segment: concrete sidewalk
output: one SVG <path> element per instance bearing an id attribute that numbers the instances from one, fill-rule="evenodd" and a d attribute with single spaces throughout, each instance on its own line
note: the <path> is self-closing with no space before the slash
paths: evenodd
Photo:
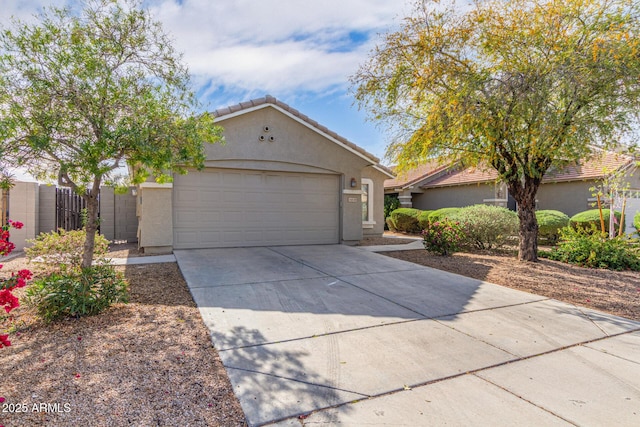
<path id="1" fill-rule="evenodd" d="M 373 252 L 397 251 L 404 250 L 424 249 L 423 239 L 419 239 L 414 241 L 415 242 L 393 245 L 384 245 L 362 246 L 358 246 L 358 248 L 368 251 Z"/>
<path id="2" fill-rule="evenodd" d="M 323 425 L 640 425 L 640 323 L 380 255 L 363 248 L 330 245 L 314 246 L 220 249 L 176 251 L 176 258 L 221 357 L 250 425 Z"/>
<path id="3" fill-rule="evenodd" d="M 141 256 L 137 257 L 121 258 L 108 258 L 113 265 L 133 265 L 150 264 L 157 263 L 176 262 L 176 258 L 172 253 L 167 255 Z"/>

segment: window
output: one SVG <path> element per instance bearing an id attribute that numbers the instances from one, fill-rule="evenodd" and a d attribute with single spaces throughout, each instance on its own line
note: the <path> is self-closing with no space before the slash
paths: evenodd
<path id="1" fill-rule="evenodd" d="M 361 179 L 362 185 L 362 220 L 363 228 L 372 228 L 375 223 L 374 219 L 373 202 L 373 181 L 370 179 L 365 178 Z"/>

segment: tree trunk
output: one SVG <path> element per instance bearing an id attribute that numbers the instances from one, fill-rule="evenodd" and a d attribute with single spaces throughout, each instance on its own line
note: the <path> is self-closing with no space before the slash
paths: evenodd
<path id="1" fill-rule="evenodd" d="M 513 196 L 517 203 L 517 211 L 519 219 L 519 242 L 518 259 L 522 261 L 535 262 L 538 260 L 537 255 L 537 249 L 538 226 L 535 214 L 535 200 L 540 181 L 539 179 L 525 178 L 524 182 L 508 183 L 509 191 Z"/>
<path id="2" fill-rule="evenodd" d="M 82 262 L 81 266 L 85 268 L 91 267 L 93 258 L 95 242 L 95 237 L 98 227 L 98 219 L 99 201 L 98 197 L 99 191 L 99 186 L 98 190 L 88 191 L 85 197 L 87 204 L 87 222 L 85 226 L 86 234 L 83 250 Z"/>
<path id="3" fill-rule="evenodd" d="M 519 228 L 519 243 L 518 260 L 525 261 L 533 262 L 537 261 L 537 248 L 538 226 L 535 211 L 535 199 L 532 207 L 524 207 L 519 204 L 518 207 L 518 215 L 520 223 Z"/>

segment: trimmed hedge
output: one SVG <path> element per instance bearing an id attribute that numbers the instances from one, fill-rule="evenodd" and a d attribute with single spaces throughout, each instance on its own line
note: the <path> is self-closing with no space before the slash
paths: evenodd
<path id="1" fill-rule="evenodd" d="M 391 217 L 387 217 L 385 220 L 385 223 L 387 227 L 387 229 L 393 232 L 397 231 Z"/>
<path id="2" fill-rule="evenodd" d="M 591 223 L 595 226 L 598 231 L 601 231 L 600 218 L 599 209 L 592 209 L 577 214 L 570 218 L 570 225 L 575 229 L 579 228 L 586 229 L 591 229 Z M 609 228 L 610 209 L 603 209 L 602 212 L 605 224 L 605 232 L 608 232 Z M 621 212 L 614 212 L 618 225 L 621 220 Z M 616 231 L 620 226 L 616 225 Z"/>
<path id="3" fill-rule="evenodd" d="M 489 205 L 479 204 L 462 208 L 452 215 L 449 219 L 453 221 L 458 221 L 462 225 L 462 229 L 465 235 L 464 243 L 468 246 L 474 246 L 479 249 L 485 249 L 498 248 L 507 243 L 512 236 L 517 235 L 519 221 L 516 213 L 503 207 Z"/>
<path id="4" fill-rule="evenodd" d="M 430 210 L 426 210 L 420 212 L 417 217 L 420 229 L 423 230 L 427 229 L 430 223 L 429 220 L 429 215 L 434 211 Z"/>
<path id="5" fill-rule="evenodd" d="M 430 223 L 432 223 L 446 219 L 450 218 L 456 214 L 461 208 L 453 207 L 448 208 L 442 208 L 434 211 L 429 214 L 428 218 Z"/>
<path id="6" fill-rule="evenodd" d="M 640 211 L 639 211 L 635 214 L 634 218 L 633 223 L 639 235 L 640 235 Z"/>
<path id="7" fill-rule="evenodd" d="M 538 237 L 547 240 L 547 242 L 554 244 L 558 241 L 560 228 L 561 229 L 569 225 L 570 219 L 568 215 L 556 210 L 541 210 L 536 212 L 536 217 L 538 224 Z"/>
<path id="8" fill-rule="evenodd" d="M 420 226 L 418 220 L 418 216 L 421 211 L 417 209 L 411 208 L 399 208 L 393 211 L 392 211 L 389 218 L 390 218 L 394 229 L 401 232 L 413 233 L 417 233 L 421 231 Z"/>

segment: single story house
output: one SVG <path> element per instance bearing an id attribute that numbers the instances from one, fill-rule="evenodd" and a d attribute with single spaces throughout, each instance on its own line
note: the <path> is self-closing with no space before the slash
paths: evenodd
<path id="1" fill-rule="evenodd" d="M 205 168 L 201 171 L 191 170 L 185 175 L 175 174 L 172 184 L 142 183 L 138 189 L 139 246 L 152 253 L 162 253 L 177 249 L 285 245 L 355 243 L 365 236 L 382 235 L 384 228 L 383 208 L 384 180 L 394 176 L 392 171 L 381 165 L 376 157 L 270 95 L 261 98 L 215 111 L 216 120 L 224 129 L 225 144 L 207 145 Z"/>
<path id="2" fill-rule="evenodd" d="M 385 181 L 385 194 L 397 195 L 402 207 L 412 207 L 424 210 L 433 210 L 446 207 L 459 207 L 477 204 L 491 204 L 516 209 L 515 202 L 508 192 L 505 184 L 499 181 L 495 169 L 473 167 L 461 168 L 454 164 L 443 165 L 435 162 L 429 162 L 407 173 Z M 595 200 L 591 188 L 599 184 L 606 174 L 621 170 L 630 185 L 628 194 L 630 201 L 629 206 L 635 206 L 636 199 L 640 193 L 640 177 L 635 159 L 629 156 L 611 152 L 603 152 L 602 155 L 568 166 L 560 170 L 551 170 L 547 172 L 538 191 L 536 203 L 538 209 L 552 209 L 561 211 L 570 216 L 593 207 Z"/>

